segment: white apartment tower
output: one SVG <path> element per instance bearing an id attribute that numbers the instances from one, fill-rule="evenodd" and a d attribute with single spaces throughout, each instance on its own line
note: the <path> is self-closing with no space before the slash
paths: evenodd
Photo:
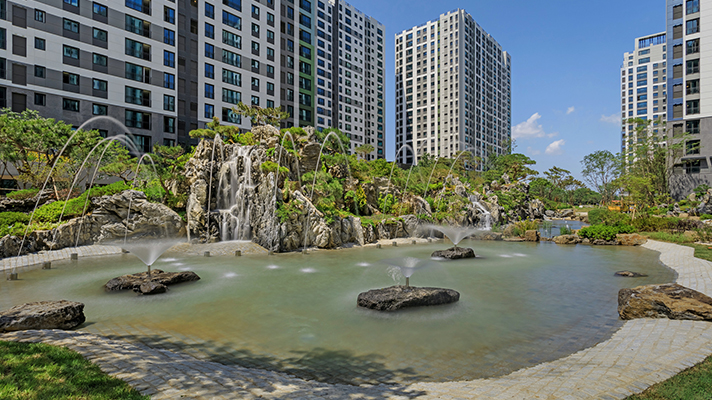
<path id="1" fill-rule="evenodd" d="M 621 67 L 621 104 L 622 132 L 621 153 L 629 163 L 634 160 L 635 144 L 645 138 L 637 138 L 636 125 L 627 122 L 633 118 L 665 122 L 667 118 L 667 56 L 666 33 L 663 32 L 635 39 L 635 51 L 625 53 L 623 63 Z M 656 133 L 666 128 L 655 121 L 653 128 Z"/>
<path id="2" fill-rule="evenodd" d="M 108 115 L 125 124 L 135 137 L 139 152 L 149 152 L 154 145 L 190 144 L 189 131 L 203 126 L 216 116 L 225 124 L 238 125 L 244 132 L 251 128 L 251 123 L 231 110 L 239 102 L 265 108 L 280 106 L 291 115 L 282 126 L 338 127 L 352 138 L 352 149 L 362 144 L 372 144 L 376 150 L 367 158 L 385 157 L 384 26 L 347 3 L 337 0 L 124 0 L 120 2 L 101 0 L 30 0 L 19 2 L 0 0 L 0 107 L 10 106 L 15 112 L 34 108 L 44 116 L 59 119 L 76 126 L 96 115 Z M 124 133 L 118 125 L 105 121 L 90 126 L 109 136 Z"/>
<path id="3" fill-rule="evenodd" d="M 396 161 L 407 164 L 414 164 L 426 153 L 436 157 L 452 157 L 465 149 L 484 161 L 490 155 L 507 153 L 511 137 L 511 56 L 463 10 L 458 9 L 441 15 L 436 19 L 397 34 L 395 39 L 396 55 Z M 481 171 L 482 165 L 478 164 L 476 168 Z"/>

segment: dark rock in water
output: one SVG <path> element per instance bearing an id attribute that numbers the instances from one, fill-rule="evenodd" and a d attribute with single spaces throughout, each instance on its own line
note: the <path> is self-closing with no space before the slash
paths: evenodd
<path id="1" fill-rule="evenodd" d="M 647 277 L 648 275 L 635 272 L 627 271 L 619 271 L 614 274 L 615 276 L 626 277 Z"/>
<path id="2" fill-rule="evenodd" d="M 86 318 L 83 312 L 84 304 L 65 300 L 58 301 L 45 301 L 29 303 L 13 307 L 7 311 L 0 312 L 0 333 L 14 331 L 44 329 L 72 329 L 80 325 L 85 322 Z"/>
<path id="3" fill-rule="evenodd" d="M 109 291 L 128 290 L 134 290 L 140 293 L 140 286 L 150 281 L 163 285 L 170 285 L 185 282 L 196 281 L 200 279 L 198 275 L 191 271 L 179 272 L 165 272 L 159 269 L 154 269 L 151 272 L 150 280 L 147 272 L 144 272 L 136 274 L 126 275 L 112 279 L 104 285 L 105 290 Z"/>
<path id="4" fill-rule="evenodd" d="M 476 257 L 474 250 L 470 248 L 453 247 L 449 249 L 440 251 L 436 251 L 431 254 L 431 257 L 443 258 L 448 259 L 455 259 L 472 258 Z"/>
<path id="5" fill-rule="evenodd" d="M 625 320 L 637 318 L 666 318 L 678 320 L 699 320 L 712 321 L 712 298 L 704 294 L 677 284 L 664 284 L 662 285 L 654 285 L 642 286 L 631 289 L 620 289 L 618 296 L 618 312 L 621 318 Z"/>
<path id="6" fill-rule="evenodd" d="M 133 291 L 140 294 L 145 295 L 151 295 L 164 293 L 167 291 L 167 287 L 163 284 L 156 282 L 152 281 L 148 281 L 141 284 L 138 288 L 134 287 Z"/>
<path id="7" fill-rule="evenodd" d="M 429 306 L 453 303 L 459 300 L 460 295 L 457 291 L 448 289 L 421 287 L 399 286 L 393 286 L 388 288 L 371 290 L 367 292 L 359 293 L 357 306 L 382 311 L 392 311 L 404 308 L 423 306 Z"/>

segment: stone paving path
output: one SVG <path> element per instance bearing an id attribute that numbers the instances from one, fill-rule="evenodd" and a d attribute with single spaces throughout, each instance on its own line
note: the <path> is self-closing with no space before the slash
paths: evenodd
<path id="1" fill-rule="evenodd" d="M 82 246 L 74 248 L 65 248 L 60 250 L 44 251 L 37 253 L 23 256 L 0 259 L 0 270 L 5 271 L 10 269 L 30 266 L 40 264 L 47 261 L 69 260 L 72 253 L 76 253 L 80 257 L 88 257 L 106 255 L 121 254 L 122 248 L 111 246 L 92 245 L 90 246 Z"/>
<path id="2" fill-rule="evenodd" d="M 626 322 L 610 339 L 564 358 L 518 371 L 503 377 L 457 382 L 362 386 L 333 385 L 299 379 L 282 373 L 224 365 L 165 350 L 154 349 L 144 345 L 122 342 L 79 331 L 26 331 L 0 335 L 0 340 L 43 342 L 68 347 L 79 352 L 110 374 L 126 381 L 154 399 L 190 398 L 195 399 L 320 399 L 589 399 L 620 399 L 643 390 L 654 383 L 664 380 L 699 362 L 712 353 L 712 324 L 703 322 L 641 319 Z M 661 252 L 660 260 L 678 273 L 678 283 L 711 295 L 712 285 L 712 263 L 694 258 L 692 248 L 650 241 L 644 247 Z"/>

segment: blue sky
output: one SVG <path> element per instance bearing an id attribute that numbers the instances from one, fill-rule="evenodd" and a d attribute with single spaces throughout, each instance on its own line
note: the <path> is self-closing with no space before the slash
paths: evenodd
<path id="1" fill-rule="evenodd" d="M 350 0 L 353 5 L 386 25 L 387 103 L 387 159 L 393 160 L 395 152 L 394 63 L 394 34 L 436 18 L 441 14 L 462 7 L 512 55 L 512 127 L 521 137 L 517 139 L 515 151 L 526 154 L 537 161 L 535 168 L 541 172 L 555 165 L 567 169 L 580 179 L 581 159 L 595 150 L 620 151 L 620 68 L 624 52 L 634 50 L 634 38 L 665 31 L 665 0 L 598 0 L 594 1 L 528 0 L 425 1 L 421 0 Z"/>

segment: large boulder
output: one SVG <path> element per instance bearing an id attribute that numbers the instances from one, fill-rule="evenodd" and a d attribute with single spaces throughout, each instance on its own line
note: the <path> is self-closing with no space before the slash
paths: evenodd
<path id="1" fill-rule="evenodd" d="M 163 285 L 169 285 L 199 280 L 201 278 L 192 271 L 176 272 L 165 272 L 159 269 L 155 269 L 151 271 L 150 279 L 147 272 L 121 276 L 110 280 L 104 286 L 105 290 L 109 291 L 128 290 L 140 290 L 142 285 L 148 282 L 154 282 Z"/>
<path id="2" fill-rule="evenodd" d="M 431 254 L 431 257 L 448 259 L 452 259 L 475 258 L 476 256 L 474 250 L 470 248 L 457 247 L 453 247 L 446 250 L 436 251 Z"/>
<path id="3" fill-rule="evenodd" d="M 459 300 L 460 295 L 457 291 L 448 289 L 421 287 L 399 286 L 393 286 L 388 288 L 372 290 L 365 292 L 359 294 L 357 303 L 359 307 L 363 307 L 380 311 L 393 311 L 404 308 L 423 306 L 429 306 L 453 303 Z"/>
<path id="4" fill-rule="evenodd" d="M 637 278 L 638 277 L 647 277 L 648 275 L 640 273 L 624 270 L 626 271 L 619 271 L 615 272 L 614 276 L 625 277 Z"/>
<path id="5" fill-rule="evenodd" d="M 72 329 L 80 325 L 85 322 L 86 318 L 83 312 L 84 304 L 65 300 L 58 301 L 43 301 L 23 304 L 0 313 L 0 333 L 13 331 L 45 329 Z"/>
<path id="6" fill-rule="evenodd" d="M 484 232 L 479 232 L 471 236 L 472 239 L 490 241 L 500 241 L 504 240 L 503 234 L 501 232 L 483 231 Z"/>
<path id="7" fill-rule="evenodd" d="M 645 244 L 648 240 L 644 236 L 637 234 L 618 234 L 617 239 L 620 243 L 620 245 L 629 246 L 637 246 Z"/>
<path id="8" fill-rule="evenodd" d="M 666 318 L 680 320 L 699 320 L 712 321 L 712 298 L 704 294 L 677 284 L 667 284 L 642 286 L 631 289 L 620 289 L 618 296 L 618 312 L 621 318 L 625 320 L 637 318 Z"/>
<path id="9" fill-rule="evenodd" d="M 553 241 L 557 244 L 577 244 L 582 242 L 582 239 L 577 235 L 561 235 L 553 238 L 552 241 Z"/>
<path id="10" fill-rule="evenodd" d="M 527 230 L 525 233 L 524 237 L 525 241 L 532 242 L 539 242 L 541 238 L 540 233 L 539 231 L 535 230 Z"/>

